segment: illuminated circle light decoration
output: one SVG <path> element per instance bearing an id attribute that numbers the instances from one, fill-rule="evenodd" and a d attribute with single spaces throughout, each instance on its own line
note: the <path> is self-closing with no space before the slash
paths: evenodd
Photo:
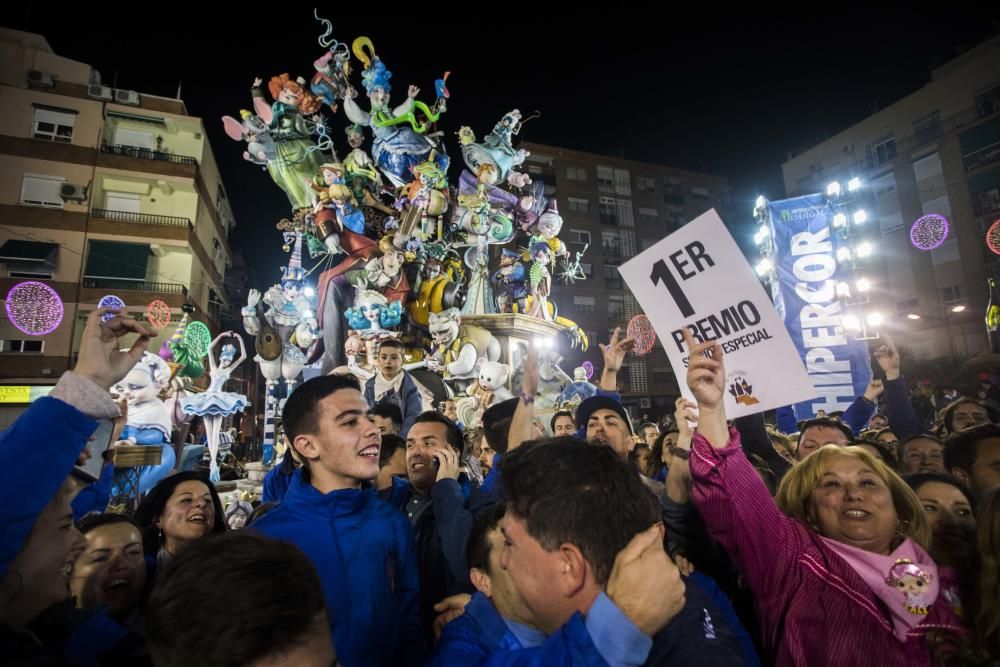
<path id="1" fill-rule="evenodd" d="M 115 295 L 106 295 L 99 300 L 97 306 L 99 308 L 105 308 L 122 309 L 126 307 L 125 302 L 119 297 Z M 106 313 L 101 318 L 102 322 L 107 322 L 117 316 L 115 313 Z"/>
<path id="2" fill-rule="evenodd" d="M 197 359 L 201 359 L 208 354 L 209 348 L 211 341 L 211 335 L 207 326 L 203 323 L 199 321 L 193 321 L 187 324 L 184 334 L 184 344 Z"/>
<path id="3" fill-rule="evenodd" d="M 1000 255 L 1000 219 L 997 219 L 988 230 L 986 236 L 986 242 L 989 249 L 995 254 Z"/>
<path id="4" fill-rule="evenodd" d="M 147 305 L 146 316 L 147 320 L 155 329 L 162 330 L 171 322 L 171 313 L 170 308 L 166 303 L 161 300 L 153 300 Z"/>
<path id="5" fill-rule="evenodd" d="M 935 249 L 942 245 L 947 238 L 949 231 L 949 224 L 946 218 L 938 214 L 928 214 L 917 219 L 910 228 L 910 242 L 915 248 L 926 251 Z"/>
<path id="6" fill-rule="evenodd" d="M 654 347 L 656 340 L 656 334 L 654 329 L 647 316 L 640 314 L 632 318 L 627 325 L 627 335 L 635 339 L 634 352 L 638 355 L 644 355 L 649 353 Z"/>
<path id="7" fill-rule="evenodd" d="M 594 373 L 594 368 L 593 364 L 589 361 L 584 361 L 581 365 L 585 372 L 587 380 L 591 379 Z"/>
<path id="8" fill-rule="evenodd" d="M 64 311 L 63 303 L 57 293 L 48 285 L 35 281 L 25 281 L 16 284 L 7 292 L 5 304 L 7 316 L 13 325 L 27 335 L 38 336 L 49 334 L 57 328 L 63 319 Z"/>

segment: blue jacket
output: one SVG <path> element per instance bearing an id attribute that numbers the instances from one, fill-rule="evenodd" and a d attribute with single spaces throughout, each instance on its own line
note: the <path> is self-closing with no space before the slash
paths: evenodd
<path id="1" fill-rule="evenodd" d="M 74 519 L 76 523 L 89 513 L 96 512 L 103 513 L 110 502 L 115 473 L 115 466 L 111 463 L 106 463 L 101 470 L 101 474 L 98 480 L 80 490 L 71 502 Z"/>
<path id="2" fill-rule="evenodd" d="M 402 425 L 398 435 L 405 439 L 408 432 L 415 420 L 423 411 L 423 402 L 412 376 L 405 371 L 401 371 L 404 375 L 400 389 L 401 399 Z M 370 409 L 376 405 L 375 392 L 376 375 L 366 381 L 364 389 L 364 397 Z"/>
<path id="3" fill-rule="evenodd" d="M 466 550 L 475 514 L 494 503 L 491 499 L 474 492 L 467 501 L 460 481 L 445 479 L 434 484 L 430 491 L 431 507 L 423 511 L 413 529 L 421 585 L 420 608 L 423 630 L 429 641 L 432 637 L 432 624 L 437 615 L 432 606 L 450 595 L 474 592 L 468 574 Z M 398 508 L 404 512 L 415 491 L 408 481 L 406 489 L 394 489 L 392 494 Z M 406 514 L 400 514 L 406 521 Z"/>
<path id="4" fill-rule="evenodd" d="M 62 400 L 46 397 L 36 400 L 9 428 L 0 433 L 0 456 L 11 465 L 0 466 L 0 577 L 5 572 L 23 546 L 38 516 L 57 492 L 75 465 L 76 460 L 97 427 L 97 422 Z"/>
<path id="5" fill-rule="evenodd" d="M 860 395 L 844 412 L 841 419 L 849 426 L 853 434 L 857 435 L 863 430 L 870 420 L 875 411 L 875 403 Z"/>
<path id="6" fill-rule="evenodd" d="M 250 528 L 266 536 L 291 542 L 300 548 L 315 565 L 322 583 L 335 648 L 340 664 L 346 667 L 376 665 L 385 666 L 422 664 L 429 653 L 421 632 L 419 610 L 419 580 L 412 532 L 405 516 L 376 496 L 373 489 L 349 489 L 323 494 L 302 480 L 301 471 L 297 471 L 281 504 L 257 520 Z"/>
<path id="7" fill-rule="evenodd" d="M 18 463 L 0 468 L 0 578 L 5 573 L 25 543 L 38 516 L 63 484 L 98 423 L 62 399 L 45 397 L 36 401 L 8 428 L 0 434 L 0 454 L 7 460 Z M 70 630 L 58 647 L 51 645 L 42 646 L 29 636 L 0 627 L 0 654 L 14 665 L 20 658 L 41 664 L 50 659 L 55 663 L 54 653 L 62 653 L 62 659 L 71 664 L 93 664 L 96 656 L 120 639 L 125 631 L 101 612 L 92 617 L 92 622 Z M 76 377 L 77 389 L 82 381 Z"/>
<path id="8" fill-rule="evenodd" d="M 470 667 L 480 665 L 495 667 L 514 665 L 532 666 L 585 665 L 746 665 L 739 643 L 724 617 L 700 588 L 689 580 L 686 584 L 686 602 L 684 608 L 652 640 L 646 639 L 643 652 L 625 651 L 625 645 L 641 643 L 641 639 L 635 638 L 630 642 L 621 641 L 622 631 L 628 627 L 613 620 L 613 614 L 602 613 L 602 621 L 591 627 L 589 618 L 607 610 L 610 601 L 602 595 L 585 618 L 578 612 L 561 628 L 536 646 L 525 646 L 511 631 L 490 600 L 477 593 L 466 607 L 464 614 L 445 626 L 431 664 L 435 667 Z"/>
<path id="9" fill-rule="evenodd" d="M 885 380 L 885 390 L 886 416 L 893 432 L 900 442 L 911 436 L 923 432 L 923 426 L 913 407 L 908 394 L 907 383 L 902 375 L 895 380 Z"/>
<path id="10" fill-rule="evenodd" d="M 597 650 L 587 630 L 583 616 L 577 613 L 561 628 L 543 641 L 541 645 L 533 647 L 524 646 L 508 627 L 490 599 L 481 593 L 475 593 L 463 614 L 445 626 L 437 646 L 435 656 L 427 667 L 475 667 L 481 665 L 565 666 L 604 667 L 608 664 Z"/>
<path id="11" fill-rule="evenodd" d="M 696 585 L 718 609 L 732 630 L 739 645 L 746 664 L 758 667 L 762 664 L 756 652 L 751 636 L 744 627 L 733 605 L 716 583 L 714 579 L 696 570 L 689 577 L 689 581 Z"/>
<path id="12" fill-rule="evenodd" d="M 265 476 L 263 482 L 263 488 L 261 502 L 282 502 L 292 481 L 294 475 L 287 475 L 283 473 L 281 463 L 271 469 Z"/>
<path id="13" fill-rule="evenodd" d="M 393 477 L 392 482 L 392 486 L 384 490 L 377 492 L 380 498 L 396 507 L 404 507 L 411 494 L 411 487 L 410 483 L 406 478 L 400 477 Z"/>

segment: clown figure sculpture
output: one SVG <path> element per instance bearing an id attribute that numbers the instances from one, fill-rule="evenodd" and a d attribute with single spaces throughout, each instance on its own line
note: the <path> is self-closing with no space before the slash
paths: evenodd
<path id="1" fill-rule="evenodd" d="M 170 473 L 176 463 L 176 455 L 170 444 L 172 423 L 170 413 L 159 395 L 169 384 L 171 372 L 166 362 L 157 355 L 145 352 L 140 360 L 119 383 L 112 387 L 112 393 L 128 402 L 127 423 L 121 434 L 124 445 L 162 445 L 161 463 L 155 466 L 144 466 L 139 473 L 139 490 L 143 494 Z"/>

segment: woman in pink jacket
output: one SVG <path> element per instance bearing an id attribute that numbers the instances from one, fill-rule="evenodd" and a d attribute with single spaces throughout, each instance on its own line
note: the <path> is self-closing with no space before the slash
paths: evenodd
<path id="1" fill-rule="evenodd" d="M 944 664 L 966 632 L 939 590 L 938 568 L 925 551 L 931 534 L 918 498 L 896 474 L 860 447 L 826 446 L 788 471 L 774 501 L 740 447 L 739 433 L 727 427 L 724 405 L 725 375 L 722 350 L 716 340 L 697 345 L 688 337 L 690 360 L 686 382 L 699 404 L 699 425 L 690 456 L 693 500 L 713 536 L 726 548 L 754 595 L 765 645 L 775 665 L 877 665 L 881 667 Z"/>

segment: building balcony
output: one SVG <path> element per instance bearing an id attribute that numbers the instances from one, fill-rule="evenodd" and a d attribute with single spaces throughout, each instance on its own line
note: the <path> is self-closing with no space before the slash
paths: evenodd
<path id="1" fill-rule="evenodd" d="M 82 287 L 87 288 L 114 289 L 118 290 L 141 291 L 151 291 L 172 294 L 180 294 L 187 295 L 187 289 L 184 285 L 177 283 L 167 283 L 140 281 L 125 280 L 109 278 L 98 278 L 84 277 Z"/>
<path id="2" fill-rule="evenodd" d="M 0 218 L 5 224 L 44 229 L 56 229 L 64 231 L 75 231 L 82 232 L 86 230 L 87 222 L 87 216 L 85 212 L 78 212 L 57 208 L 53 208 L 22 204 L 0 204 Z"/>
<path id="3" fill-rule="evenodd" d="M 102 144 L 97 166 L 106 168 L 190 178 L 196 178 L 198 171 L 198 163 L 194 157 L 164 153 L 159 151 L 132 146 Z"/>
<path id="4" fill-rule="evenodd" d="M 606 257 L 622 257 L 622 251 L 621 246 L 617 243 L 602 242 L 602 254 Z"/>
<path id="5" fill-rule="evenodd" d="M 188 241 L 193 232 L 193 224 L 189 219 L 181 217 L 146 214 L 94 208 L 91 212 L 90 232 L 123 236 L 139 236 L 166 240 L 183 241 Z"/>
<path id="6" fill-rule="evenodd" d="M 968 172 L 1000 161 L 1000 142 L 980 149 L 968 155 L 964 155 L 962 159 L 966 171 Z"/>
<path id="7" fill-rule="evenodd" d="M 182 217 L 135 213 L 126 211 L 122 211 L 101 209 L 92 209 L 92 216 L 98 218 L 113 221 L 126 222 L 149 225 L 156 225 L 185 227 L 189 228 L 193 226 L 190 219 Z"/>
<path id="8" fill-rule="evenodd" d="M 17 137 L 6 135 L 0 135 L 0 153 L 7 155 L 84 165 L 93 165 L 97 153 L 95 148 L 26 137 Z"/>
<path id="9" fill-rule="evenodd" d="M 990 188 L 990 189 L 975 193 L 972 196 L 974 210 L 976 216 L 987 216 L 1000 212 L 1000 188 Z"/>
<path id="10" fill-rule="evenodd" d="M 78 284 L 74 282 L 47 280 L 44 279 L 39 282 L 43 282 L 55 291 L 64 303 L 75 303 L 77 296 Z M 0 292 L 5 294 L 15 285 L 26 279 L 20 278 L 1 277 L 0 280 Z"/>
<path id="11" fill-rule="evenodd" d="M 93 209 L 91 213 L 92 221 L 90 231 L 121 236 L 140 236 L 167 240 L 186 241 L 212 279 L 213 283 L 221 288 L 224 284 L 224 280 L 194 231 L 194 226 L 191 220 L 183 217 L 136 213 L 124 211 L 101 209 Z M 140 231 L 131 225 L 144 225 Z"/>
<path id="12" fill-rule="evenodd" d="M 84 277 L 81 284 L 80 303 L 96 303 L 102 297 L 110 293 L 118 294 L 128 305 L 145 304 L 157 299 L 164 301 L 170 308 L 180 308 L 183 304 L 187 303 L 188 291 L 186 287 L 179 283 L 164 283 L 105 278 Z"/>
<path id="13" fill-rule="evenodd" d="M 877 151 L 854 163 L 846 166 L 843 170 L 847 173 L 860 170 L 868 170 L 892 161 L 899 155 L 904 155 L 944 135 L 975 123 L 1000 111 L 1000 104 L 987 104 L 981 103 L 977 106 L 972 106 L 932 124 L 919 128 L 912 135 L 896 140 L 881 153 Z M 981 167 L 985 162 L 970 166 L 966 161 L 966 171 Z M 987 147 L 978 153 L 996 151 L 997 147 Z M 1000 156 L 994 154 L 988 159 L 995 162 Z"/>
<path id="14" fill-rule="evenodd" d="M 53 383 L 66 371 L 70 368 L 70 359 L 65 356 L 43 354 L 3 354 L 0 366 L 0 378 L 7 380 L 15 378 L 33 379 L 44 378 L 50 378 Z"/>
<path id="15" fill-rule="evenodd" d="M 105 144 L 101 146 L 101 152 L 149 160 L 164 161 L 178 164 L 197 165 L 197 160 L 193 157 L 171 154 L 155 150 L 132 146 L 122 145 L 109 145 Z"/>

